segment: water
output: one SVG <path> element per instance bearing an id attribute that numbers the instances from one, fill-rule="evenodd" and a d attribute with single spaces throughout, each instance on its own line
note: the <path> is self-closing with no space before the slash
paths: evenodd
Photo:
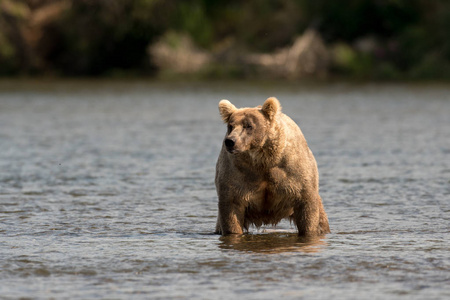
<path id="1" fill-rule="evenodd" d="M 89 298 L 132 299 L 277 299 L 445 299 L 450 297 L 450 85 L 353 85 L 349 84 L 309 85 L 262 83 L 176 83 L 105 81 L 0 81 L 0 298 L 5 299 L 85 299 Z M 216 106 L 221 98 L 227 98 L 239 107 L 260 105 L 269 96 L 278 96 L 285 112 L 300 125 L 318 162 L 322 196 L 332 232 L 322 239 L 307 241 L 297 238 L 293 226 L 286 221 L 273 228 L 252 229 L 244 236 L 222 237 L 213 234 L 218 210 L 214 184 L 215 164 L 225 130 Z"/>

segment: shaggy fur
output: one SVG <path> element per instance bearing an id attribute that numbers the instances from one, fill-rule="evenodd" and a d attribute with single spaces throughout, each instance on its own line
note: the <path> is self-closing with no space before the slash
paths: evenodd
<path id="1" fill-rule="evenodd" d="M 219 110 L 223 121 L 227 124 L 228 128 L 216 167 L 216 175 L 215 182 L 219 200 L 219 213 L 215 232 L 222 235 L 231 234 L 241 234 L 252 224 L 259 227 L 265 224 L 276 224 L 285 218 L 289 218 L 296 224 L 299 236 L 313 236 L 322 235 L 330 232 L 328 221 L 318 190 L 319 177 L 316 162 L 299 127 L 289 117 L 282 113 L 279 101 L 272 96 L 266 100 L 262 106 L 251 108 L 244 108 L 238 109 L 226 99 L 219 102 Z"/>

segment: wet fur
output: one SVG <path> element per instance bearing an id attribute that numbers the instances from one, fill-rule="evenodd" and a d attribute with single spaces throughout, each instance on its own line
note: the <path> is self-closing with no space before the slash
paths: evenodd
<path id="1" fill-rule="evenodd" d="M 328 219 L 318 192 L 318 172 L 316 162 L 299 127 L 287 116 L 281 112 L 281 106 L 276 98 L 271 97 L 267 99 L 261 107 L 238 109 L 227 100 L 222 100 L 219 104 L 219 109 L 222 119 L 229 126 L 225 139 L 231 139 L 236 142 L 233 148 L 229 150 L 223 145 L 217 162 L 215 183 L 219 199 L 219 213 L 216 228 L 216 234 L 240 234 L 248 230 L 249 226 L 253 224 L 257 227 L 270 224 L 274 225 L 286 218 L 291 219 L 297 227 L 300 236 L 317 236 L 330 232 L 328 223 Z"/>

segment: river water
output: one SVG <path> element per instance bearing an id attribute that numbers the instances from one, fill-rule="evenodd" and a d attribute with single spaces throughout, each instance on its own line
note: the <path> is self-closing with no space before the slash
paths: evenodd
<path id="1" fill-rule="evenodd" d="M 101 299 L 279 299 L 450 299 L 450 86 L 437 84 L 302 84 L 263 83 L 108 81 L 5 81 L 0 81 L 0 299 Z M 321 239 L 307 241 L 297 238 L 294 227 L 287 221 L 273 228 L 251 228 L 249 234 L 224 238 L 213 234 L 217 213 L 217 200 L 214 184 L 215 164 L 226 128 L 221 122 L 217 107 L 220 99 L 227 98 L 239 107 L 260 105 L 269 95 L 278 97 L 285 112 L 300 125 L 319 165 L 321 193 L 332 233 Z"/>

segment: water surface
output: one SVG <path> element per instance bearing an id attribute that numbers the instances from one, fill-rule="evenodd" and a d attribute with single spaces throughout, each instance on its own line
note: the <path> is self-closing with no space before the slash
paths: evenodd
<path id="1" fill-rule="evenodd" d="M 0 90 L 0 297 L 4 299 L 30 298 L 81 299 L 93 298 L 152 299 L 180 298 L 193 299 L 270 299 L 278 298 L 363 299 L 444 299 L 450 296 L 450 85 L 354 85 L 350 84 L 306 85 L 263 83 L 199 83 L 99 81 L 1 81 Z M 218 213 L 214 182 L 215 164 L 226 128 L 221 122 L 217 107 L 219 99 L 227 98 L 239 107 L 260 105 L 269 96 L 278 96 L 285 112 L 300 125 L 319 165 L 321 193 L 333 232 L 322 239 L 304 240 L 298 238 L 292 225 L 286 221 L 273 228 L 251 229 L 248 235 L 223 237 L 212 234 Z"/>

